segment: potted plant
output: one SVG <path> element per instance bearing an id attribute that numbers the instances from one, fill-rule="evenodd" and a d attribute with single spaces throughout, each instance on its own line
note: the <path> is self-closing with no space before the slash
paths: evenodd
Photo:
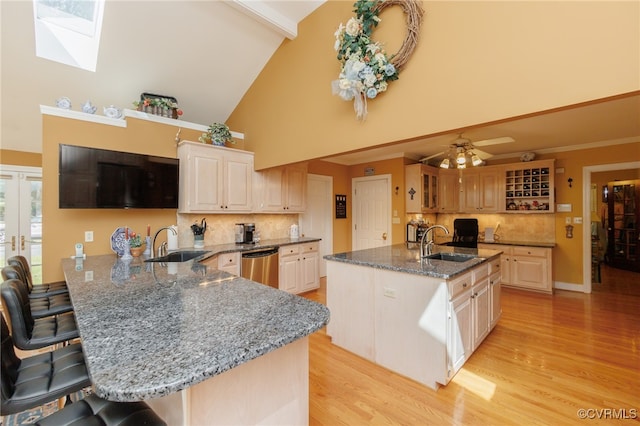
<path id="1" fill-rule="evenodd" d="M 182 110 L 178 108 L 178 104 L 172 98 L 158 97 L 145 97 L 139 101 L 134 101 L 133 104 L 136 108 L 139 111 L 176 119 L 183 114 Z"/>
<path id="2" fill-rule="evenodd" d="M 210 143 L 214 145 L 220 146 L 224 146 L 226 142 L 235 143 L 230 132 L 229 128 L 226 124 L 220 123 L 213 123 L 208 127 L 207 132 L 202 134 L 202 136 L 198 139 L 203 143 Z"/>
<path id="3" fill-rule="evenodd" d="M 137 257 L 141 255 L 144 251 L 144 242 L 139 235 L 137 235 L 134 231 L 129 239 L 129 243 L 131 254 L 132 256 Z"/>

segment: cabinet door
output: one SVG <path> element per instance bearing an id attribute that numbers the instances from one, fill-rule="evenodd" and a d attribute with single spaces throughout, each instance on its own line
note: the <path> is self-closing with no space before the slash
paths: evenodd
<path id="1" fill-rule="evenodd" d="M 286 198 L 285 209 L 287 213 L 305 212 L 306 207 L 307 171 L 305 167 L 299 166 L 288 166 L 285 173 L 286 179 Z"/>
<path id="2" fill-rule="evenodd" d="M 460 193 L 460 211 L 474 213 L 478 211 L 479 207 L 479 173 L 474 170 L 464 170 L 462 175 L 462 179 Z"/>
<path id="3" fill-rule="evenodd" d="M 285 291 L 296 294 L 298 291 L 298 287 L 300 264 L 300 259 L 298 255 L 280 257 L 279 278 L 279 289 Z"/>
<path id="4" fill-rule="evenodd" d="M 225 198 L 224 209 L 230 211 L 251 211 L 252 207 L 252 185 L 253 159 L 253 155 L 245 155 L 238 153 L 227 154 L 225 165 L 224 194 Z"/>
<path id="5" fill-rule="evenodd" d="M 489 283 L 490 297 L 490 329 L 493 329 L 497 323 L 501 315 L 501 278 L 500 271 L 491 275 Z"/>
<path id="6" fill-rule="evenodd" d="M 443 170 L 440 171 L 439 178 L 439 197 L 440 205 L 439 212 L 448 213 L 454 213 L 458 211 L 459 207 L 460 194 L 459 179 L 459 170 Z"/>
<path id="7" fill-rule="evenodd" d="M 221 211 L 224 205 L 223 198 L 223 157 L 204 146 L 200 147 L 191 145 L 181 146 L 180 159 L 181 164 L 180 183 L 180 212 L 208 212 Z"/>
<path id="8" fill-rule="evenodd" d="M 282 212 L 284 207 L 286 194 L 283 185 L 284 175 L 284 169 L 279 167 L 270 169 L 260 172 L 260 175 L 262 179 L 262 194 L 259 194 L 262 200 L 260 207 L 260 211 Z"/>
<path id="9" fill-rule="evenodd" d="M 222 254 L 218 256 L 217 265 L 218 269 L 224 271 L 228 272 L 234 275 L 240 276 L 241 270 L 241 257 L 240 252 L 235 252 L 233 253 L 228 253 Z"/>
<path id="10" fill-rule="evenodd" d="M 453 371 L 449 373 L 449 377 L 453 376 L 462 366 L 473 350 L 473 333 L 472 324 L 473 326 L 472 314 L 471 291 L 469 290 L 461 294 L 451 301 L 451 313 L 450 324 L 448 332 L 448 351 Z"/>
<path id="11" fill-rule="evenodd" d="M 317 251 L 315 252 L 310 252 L 302 254 L 302 265 L 301 278 L 299 290 L 301 293 L 319 288 L 319 256 Z"/>
<path id="12" fill-rule="evenodd" d="M 481 170 L 478 176 L 479 194 L 478 206 L 480 211 L 484 213 L 497 212 L 499 207 L 498 196 L 500 192 L 498 182 L 498 176 L 499 170 L 494 168 L 486 168 L 488 169 Z"/>
<path id="13" fill-rule="evenodd" d="M 545 258 L 519 255 L 514 255 L 512 258 L 512 285 L 541 290 L 548 290 L 549 283 L 546 281 L 548 264 Z"/>
<path id="14" fill-rule="evenodd" d="M 490 327 L 490 303 L 489 280 L 487 276 L 479 282 L 474 284 L 472 289 L 473 335 L 473 350 L 475 350 L 489 333 Z"/>

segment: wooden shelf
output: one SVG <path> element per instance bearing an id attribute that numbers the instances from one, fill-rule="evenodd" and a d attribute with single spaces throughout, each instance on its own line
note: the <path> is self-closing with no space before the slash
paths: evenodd
<path id="1" fill-rule="evenodd" d="M 85 113 L 84 112 L 65 109 L 44 105 L 40 105 L 40 110 L 42 114 L 67 118 L 120 127 L 127 127 L 127 117 L 183 128 L 205 132 L 209 126 L 176 119 L 169 118 L 142 112 L 137 110 L 123 109 L 123 118 L 110 118 L 102 115 Z M 231 131 L 232 136 L 237 139 L 244 140 L 244 134 L 242 133 Z"/>

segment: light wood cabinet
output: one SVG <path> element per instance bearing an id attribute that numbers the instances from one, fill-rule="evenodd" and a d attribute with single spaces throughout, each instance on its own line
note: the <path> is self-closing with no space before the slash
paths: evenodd
<path id="1" fill-rule="evenodd" d="M 497 250 L 502 250 L 500 267 L 502 276 L 501 285 L 508 287 L 512 287 L 549 293 L 553 293 L 552 266 L 552 249 L 544 247 L 516 246 L 478 243 L 478 248 Z"/>
<path id="2" fill-rule="evenodd" d="M 279 289 L 285 291 L 296 294 L 301 293 L 319 288 L 319 246 L 318 242 L 313 242 L 309 243 L 304 243 L 288 245 L 280 247 L 279 252 Z"/>
<path id="3" fill-rule="evenodd" d="M 434 167 L 419 163 L 405 166 L 405 186 L 406 190 L 405 205 L 407 213 L 429 213 L 438 211 L 438 169 Z"/>
<path id="4" fill-rule="evenodd" d="M 182 141 L 178 148 L 178 155 L 180 162 L 180 172 L 179 213 L 224 213 L 251 212 L 252 205 L 253 153 L 244 151 L 192 142 Z"/>
<path id="5" fill-rule="evenodd" d="M 261 171 L 255 173 L 255 188 L 254 192 L 256 200 L 259 200 L 257 204 L 257 210 L 263 212 L 286 213 L 298 213 L 306 211 L 307 171 L 306 165 L 293 165 L 273 168 Z"/>
<path id="6" fill-rule="evenodd" d="M 501 210 L 509 212 L 547 213 L 554 212 L 554 160 L 541 160 L 514 164 L 504 165 L 504 187 L 503 191 L 504 197 L 503 207 Z"/>
<path id="7" fill-rule="evenodd" d="M 499 206 L 498 202 L 499 174 L 499 169 L 495 167 L 488 167 L 484 168 L 466 169 L 462 171 L 462 181 L 460 189 L 460 212 L 473 213 L 493 213 L 498 211 Z"/>
<path id="8" fill-rule="evenodd" d="M 439 187 L 438 185 L 440 205 L 437 212 L 444 213 L 455 213 L 459 211 L 460 197 L 460 179 L 461 175 L 460 171 L 453 169 L 443 169 L 439 171 Z"/>
<path id="9" fill-rule="evenodd" d="M 241 272 L 241 252 L 232 252 L 230 253 L 224 253 L 210 257 L 201 261 L 200 263 L 207 266 L 230 273 L 234 275 L 240 276 Z"/>

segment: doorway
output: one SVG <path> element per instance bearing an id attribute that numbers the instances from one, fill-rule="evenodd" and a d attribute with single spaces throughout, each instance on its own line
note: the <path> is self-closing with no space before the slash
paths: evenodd
<path id="1" fill-rule="evenodd" d="M 583 285 L 585 293 L 592 293 L 592 240 L 591 236 L 592 232 L 590 224 L 591 222 L 591 209 L 593 197 L 597 196 L 597 192 L 592 192 L 591 188 L 592 178 L 592 173 L 623 170 L 630 169 L 640 169 L 640 161 L 635 161 L 631 162 L 607 164 L 583 167 L 583 223 L 587 226 L 583 226 Z"/>
<path id="2" fill-rule="evenodd" d="M 302 236 L 317 237 L 322 238 L 319 243 L 320 261 L 320 268 L 319 266 L 320 277 L 326 276 L 326 261 L 323 256 L 333 253 L 333 234 L 332 209 L 333 177 L 321 175 L 308 174 L 307 185 L 307 208 L 305 212 L 299 216 Z"/>
<path id="3" fill-rule="evenodd" d="M 7 258 L 17 255 L 23 255 L 30 263 L 34 284 L 42 284 L 42 168 L 11 166 L 0 166 L 0 265 L 5 265 Z"/>
<path id="4" fill-rule="evenodd" d="M 391 175 L 384 175 L 356 178 L 352 179 L 353 220 L 352 250 L 359 250 L 389 245 L 392 240 L 391 231 Z"/>

